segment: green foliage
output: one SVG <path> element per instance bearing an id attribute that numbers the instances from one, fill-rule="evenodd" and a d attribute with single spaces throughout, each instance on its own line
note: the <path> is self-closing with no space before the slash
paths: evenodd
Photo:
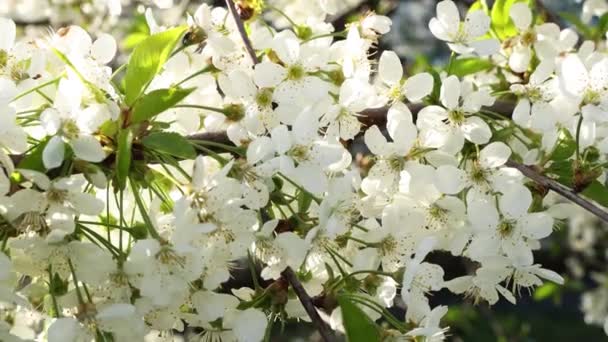
<path id="1" fill-rule="evenodd" d="M 470 58 L 466 58 L 454 59 L 451 66 L 450 73 L 457 76 L 461 78 L 468 75 L 483 71 L 486 71 L 493 68 L 494 64 L 490 60 L 472 57 Z"/>
<path id="2" fill-rule="evenodd" d="M 338 301 L 342 311 L 343 320 L 348 342 L 361 342 L 380 341 L 379 331 L 375 323 L 355 304 L 347 298 L 343 296 L 339 296 Z"/>
<path id="3" fill-rule="evenodd" d="M 24 158 L 18 163 L 17 167 L 23 169 L 28 169 L 37 171 L 42 172 L 47 172 L 43 162 L 43 151 L 50 140 L 49 136 L 43 140 L 30 151 L 28 153 L 24 154 Z"/>
<path id="4" fill-rule="evenodd" d="M 608 188 L 604 185 L 598 181 L 593 181 L 590 185 L 586 187 L 582 194 L 586 197 L 595 201 L 599 204 L 605 207 L 608 207 Z"/>
<path id="5" fill-rule="evenodd" d="M 174 106 L 194 91 L 196 88 L 189 88 L 185 89 L 179 88 L 170 88 L 168 89 L 159 89 L 142 96 L 134 105 L 131 119 L 131 123 L 136 123 L 152 119 L 157 115 Z"/>
<path id="6" fill-rule="evenodd" d="M 568 130 L 562 128 L 561 133 L 561 137 L 558 141 L 551 155 L 551 159 L 555 161 L 560 161 L 569 159 L 576 151 L 576 142 Z"/>
<path id="7" fill-rule="evenodd" d="M 567 12 L 560 12 L 559 15 L 575 27 L 579 33 L 583 35 L 585 39 L 592 39 L 594 34 L 591 28 L 586 24 L 582 22 L 578 15 L 573 13 Z"/>
<path id="8" fill-rule="evenodd" d="M 486 14 L 490 15 L 490 12 L 489 7 L 486 0 L 476 0 L 469 8 L 469 12 L 471 12 L 477 10 L 483 10 Z"/>
<path id="9" fill-rule="evenodd" d="M 187 27 L 181 26 L 150 36 L 136 46 L 130 58 L 127 68 L 125 79 L 125 103 L 130 106 L 133 105 L 140 95 L 144 93 L 147 87 L 157 73 L 161 71 L 163 65 L 167 61 L 175 47 L 180 40 Z"/>
<path id="10" fill-rule="evenodd" d="M 559 294 L 559 285 L 555 284 L 556 283 L 547 282 L 535 290 L 533 296 L 534 300 L 539 301 L 541 301 L 555 296 Z"/>
<path id="11" fill-rule="evenodd" d="M 498 36 L 501 39 L 506 39 L 514 36 L 517 34 L 517 30 L 510 16 L 510 10 L 513 4 L 520 2 L 526 2 L 529 6 L 532 0 L 496 0 L 492 7 L 491 14 L 491 26 L 493 30 Z"/>
<path id="12" fill-rule="evenodd" d="M 196 151 L 186 138 L 176 133 L 170 132 L 155 132 L 143 138 L 141 143 L 147 148 L 179 158 L 188 159 L 194 159 L 196 156 Z"/>
<path id="13" fill-rule="evenodd" d="M 120 131 L 118 135 L 118 149 L 116 155 L 116 179 L 118 188 L 122 190 L 126 188 L 127 181 L 129 174 L 131 166 L 132 152 L 133 132 L 129 129 L 125 129 Z"/>
<path id="14" fill-rule="evenodd" d="M 147 38 L 151 34 L 144 15 L 138 15 L 133 18 L 131 27 L 129 28 L 129 32 L 123 40 L 122 43 L 123 48 L 128 50 L 132 49 Z"/>

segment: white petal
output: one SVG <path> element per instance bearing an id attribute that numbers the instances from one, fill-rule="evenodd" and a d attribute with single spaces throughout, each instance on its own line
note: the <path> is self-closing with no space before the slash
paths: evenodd
<path id="1" fill-rule="evenodd" d="M 87 161 L 94 162 L 100 162 L 107 157 L 100 142 L 92 136 L 81 136 L 71 141 L 71 145 L 74 151 L 75 156 L 80 159 Z"/>
<path id="2" fill-rule="evenodd" d="M 412 102 L 418 102 L 431 93 L 433 89 L 434 81 L 433 77 L 428 73 L 419 73 L 407 79 L 404 84 L 403 89 L 408 100 Z"/>
<path id="3" fill-rule="evenodd" d="M 440 2 L 436 5 L 437 18 L 450 33 L 455 33 L 458 31 L 460 24 L 460 16 L 457 7 L 453 1 L 449 0 L 445 0 Z"/>
<path id="4" fill-rule="evenodd" d="M 585 65 L 577 55 L 571 54 L 566 57 L 561 63 L 559 72 L 560 80 L 560 85 L 567 95 L 574 97 L 580 97 L 589 84 L 589 74 Z"/>
<path id="5" fill-rule="evenodd" d="M 263 340 L 267 324 L 268 324 L 266 315 L 262 312 L 256 309 L 252 308 L 239 312 L 232 326 L 232 330 L 239 342 L 258 342 Z"/>
<path id="6" fill-rule="evenodd" d="M 514 122 L 519 125 L 523 127 L 528 127 L 530 120 L 530 103 L 528 99 L 521 99 L 516 106 L 513 112 L 513 116 L 512 117 Z"/>
<path id="7" fill-rule="evenodd" d="M 455 109 L 459 106 L 459 102 L 461 91 L 461 84 L 459 79 L 455 76 L 451 76 L 443 80 L 440 93 L 440 98 L 442 103 L 446 108 L 451 110 Z"/>
<path id="8" fill-rule="evenodd" d="M 55 136 L 49 140 L 43 151 L 43 160 L 44 166 L 48 169 L 52 169 L 58 167 L 62 164 L 64 158 L 64 154 L 65 148 L 63 140 L 59 136 Z"/>
<path id="9" fill-rule="evenodd" d="M 255 66 L 254 75 L 254 80 L 257 85 L 262 88 L 269 87 L 274 87 L 284 80 L 286 76 L 286 72 L 285 68 L 280 65 L 274 63 L 268 62 L 261 62 Z"/>
<path id="10" fill-rule="evenodd" d="M 273 148 L 272 141 L 269 137 L 261 137 L 256 139 L 248 146 L 247 153 L 247 160 L 249 164 L 253 165 L 266 157 L 273 152 Z"/>
<path id="11" fill-rule="evenodd" d="M 0 105 L 4 105 L 11 101 L 17 94 L 17 88 L 14 82 L 8 78 L 2 77 L 0 77 Z"/>
<path id="12" fill-rule="evenodd" d="M 511 70 L 517 73 L 522 73 L 528 70 L 532 55 L 530 47 L 526 46 L 519 46 L 514 48 L 509 59 L 509 66 Z"/>
<path id="13" fill-rule="evenodd" d="M 464 25 L 464 29 L 466 36 L 470 39 L 479 37 L 487 33 L 490 26 L 490 18 L 486 15 L 484 11 L 480 10 L 476 10 L 468 13 L 465 19 Z"/>
<path id="14" fill-rule="evenodd" d="M 532 213 L 528 215 L 521 219 L 521 223 L 523 227 L 525 236 L 531 238 L 536 239 L 540 239 L 544 238 L 548 236 L 552 233 L 553 229 L 553 218 L 549 214 L 542 212 L 538 213 Z"/>
<path id="15" fill-rule="evenodd" d="M 379 62 L 379 66 L 378 71 L 380 78 L 386 83 L 390 85 L 398 84 L 403 76 L 403 68 L 400 59 L 394 51 L 387 50 L 383 52 Z"/>
<path id="16" fill-rule="evenodd" d="M 463 134 L 466 139 L 478 145 L 482 145 L 488 143 L 492 135 L 491 129 L 485 121 L 478 117 L 468 117 L 462 125 L 461 128 Z"/>
<path id="17" fill-rule="evenodd" d="M 0 32 L 3 32 L 0 36 L 0 50 L 9 51 L 12 49 L 15 40 L 16 34 L 16 26 L 14 22 L 10 19 L 0 17 Z"/>
<path id="18" fill-rule="evenodd" d="M 530 191 L 524 185 L 519 185 L 508 188 L 499 199 L 499 204 L 502 214 L 509 218 L 516 219 L 523 216 L 527 213 L 529 208 L 532 203 L 532 195 Z"/>
<path id="19" fill-rule="evenodd" d="M 456 194 L 463 190 L 465 185 L 466 173 L 462 170 L 454 166 L 450 165 L 443 165 L 437 168 L 435 176 L 435 185 L 437 189 L 445 194 Z"/>
<path id="20" fill-rule="evenodd" d="M 505 164 L 511 155 L 511 149 L 505 144 L 501 142 L 493 142 L 482 149 L 479 157 L 479 161 L 482 167 L 487 169 L 492 168 L 496 168 L 501 166 Z"/>
<path id="21" fill-rule="evenodd" d="M 387 141 L 377 126 L 374 125 L 365 132 L 364 139 L 367 146 L 370 151 L 375 155 L 381 156 L 388 154 Z"/>
<path id="22" fill-rule="evenodd" d="M 515 25 L 520 31 L 524 31 L 528 29 L 532 23 L 532 13 L 527 3 L 523 2 L 519 2 L 512 5 L 510 11 L 510 16 L 513 21 Z"/>
<path id="23" fill-rule="evenodd" d="M 117 49 L 117 45 L 116 41 L 113 36 L 105 33 L 101 33 L 98 38 L 93 44 L 91 48 L 91 55 L 95 60 L 101 64 L 106 64 L 112 61 L 116 53 Z"/>

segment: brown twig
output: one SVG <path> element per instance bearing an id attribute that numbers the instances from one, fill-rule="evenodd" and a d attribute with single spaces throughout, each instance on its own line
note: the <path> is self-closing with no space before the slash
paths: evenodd
<path id="1" fill-rule="evenodd" d="M 528 166 L 509 160 L 506 165 L 510 167 L 518 169 L 521 172 L 528 178 L 540 185 L 555 192 L 593 214 L 605 222 L 608 222 L 608 212 L 599 207 L 576 193 L 571 189 L 548 177 L 543 175 L 535 170 L 533 167 Z"/>
<path id="2" fill-rule="evenodd" d="M 242 39 L 246 49 L 250 57 L 254 64 L 256 64 L 259 62 L 254 50 L 251 42 L 247 34 L 243 21 L 242 21 L 238 12 L 236 8 L 233 0 L 225 0 L 227 6 L 229 10 L 235 21 L 237 28 Z"/>
<path id="3" fill-rule="evenodd" d="M 319 332 L 324 341 L 337 341 L 331 329 L 326 322 L 322 319 L 317 311 L 312 299 L 307 293 L 294 272 L 289 266 L 282 272 L 282 276 L 290 283 L 308 315 L 311 319 L 312 323 Z"/>

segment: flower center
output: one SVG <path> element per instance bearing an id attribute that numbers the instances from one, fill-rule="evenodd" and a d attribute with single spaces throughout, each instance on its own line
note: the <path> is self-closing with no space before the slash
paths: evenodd
<path id="1" fill-rule="evenodd" d="M 46 195 L 49 202 L 58 203 L 64 203 L 68 196 L 68 191 L 66 190 L 52 188 L 47 191 Z"/>
<path id="2" fill-rule="evenodd" d="M 532 30 L 528 30 L 522 34 L 521 37 L 521 43 L 525 46 L 529 46 L 533 45 L 536 41 L 537 37 L 536 38 L 536 33 Z"/>
<path id="3" fill-rule="evenodd" d="M 295 81 L 300 80 L 304 77 L 305 73 L 305 72 L 302 66 L 298 65 L 293 65 L 288 67 L 287 72 L 287 79 L 290 80 Z"/>
<path id="4" fill-rule="evenodd" d="M 295 161 L 300 162 L 306 161 L 310 159 L 310 154 L 309 149 L 307 146 L 301 145 L 294 145 L 287 153 L 287 155 L 293 158 Z"/>
<path id="5" fill-rule="evenodd" d="M 255 100 L 256 104 L 261 107 L 270 107 L 272 104 L 272 96 L 273 94 L 271 89 L 265 88 L 266 89 L 261 89 L 256 95 Z"/>
<path id="6" fill-rule="evenodd" d="M 452 110 L 448 112 L 448 118 L 450 122 L 454 125 L 459 126 L 464 123 L 466 117 L 465 116 L 464 112 L 461 110 Z"/>
<path id="7" fill-rule="evenodd" d="M 229 104 L 224 107 L 224 114 L 228 120 L 232 121 L 233 122 L 237 122 L 244 118 L 245 116 L 245 109 L 243 105 L 239 104 Z"/>
<path id="8" fill-rule="evenodd" d="M 511 220 L 504 220 L 499 224 L 498 229 L 499 235 L 504 238 L 505 237 L 510 236 L 513 231 L 515 227 L 515 222 Z"/>
<path id="9" fill-rule="evenodd" d="M 600 101 L 601 97 L 599 92 L 589 89 L 585 91 L 583 98 L 583 105 L 587 105 L 589 104 L 594 105 L 598 105 Z"/>
<path id="10" fill-rule="evenodd" d="M 71 119 L 67 119 L 63 121 L 61 131 L 62 135 L 69 139 L 74 139 L 78 137 L 80 133 L 80 130 L 75 120 Z"/>

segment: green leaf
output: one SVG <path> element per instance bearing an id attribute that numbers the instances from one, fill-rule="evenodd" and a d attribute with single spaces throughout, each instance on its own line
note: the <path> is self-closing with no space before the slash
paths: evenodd
<path id="1" fill-rule="evenodd" d="M 608 12 L 600 17 L 597 27 L 595 29 L 595 39 L 602 39 L 608 30 Z"/>
<path id="2" fill-rule="evenodd" d="M 127 68 L 125 79 L 125 101 L 127 105 L 131 106 L 145 90 L 154 77 L 160 70 L 171 54 L 186 29 L 186 26 L 180 26 L 148 37 L 136 46 L 130 58 Z"/>
<path id="3" fill-rule="evenodd" d="M 451 68 L 451 74 L 459 77 L 463 77 L 472 74 L 483 71 L 486 71 L 494 67 L 494 65 L 490 60 L 477 58 L 462 58 L 453 60 Z"/>
<path id="4" fill-rule="evenodd" d="M 574 26 L 586 39 L 592 39 L 593 37 L 593 33 L 590 27 L 581 21 L 581 20 L 578 15 L 573 13 L 567 12 L 560 12 L 559 15 L 564 19 Z"/>
<path id="5" fill-rule="evenodd" d="M 558 285 L 554 283 L 545 283 L 545 284 L 535 290 L 533 297 L 535 301 L 541 301 L 550 297 L 558 293 L 556 292 L 560 289 Z"/>
<path id="6" fill-rule="evenodd" d="M 118 149 L 116 155 L 116 178 L 117 184 L 119 189 L 124 190 L 126 186 L 129 173 L 131 167 L 132 151 L 133 134 L 130 129 L 126 129 L 119 132 L 118 137 Z"/>
<path id="7" fill-rule="evenodd" d="M 157 132 L 149 135 L 142 139 L 142 144 L 147 148 L 176 157 L 186 159 L 194 159 L 196 156 L 196 152 L 193 146 L 189 143 L 187 139 L 177 133 L 169 132 Z"/>
<path id="8" fill-rule="evenodd" d="M 477 0 L 469 7 L 469 11 L 467 12 L 472 12 L 476 10 L 483 10 L 486 14 L 490 15 L 490 11 L 486 0 Z"/>
<path id="9" fill-rule="evenodd" d="M 380 335 L 376 324 L 355 304 L 346 297 L 340 296 L 338 298 L 338 302 L 341 308 L 346 335 L 349 342 L 359 342 L 380 341 Z"/>
<path id="10" fill-rule="evenodd" d="M 598 181 L 593 181 L 590 185 L 586 187 L 582 194 L 586 197 L 595 201 L 599 204 L 605 207 L 608 207 L 608 188 L 604 185 Z"/>
<path id="11" fill-rule="evenodd" d="M 524 2 L 530 5 L 530 0 L 496 0 L 492 7 L 491 14 L 491 27 L 495 31 L 499 38 L 504 39 L 515 36 L 517 34 L 517 30 L 510 16 L 510 10 L 513 4 L 520 2 Z"/>
<path id="12" fill-rule="evenodd" d="M 307 192 L 301 191 L 300 191 L 297 198 L 298 208 L 298 213 L 306 213 L 310 207 L 313 199 L 311 194 Z"/>
<path id="13" fill-rule="evenodd" d="M 179 88 L 170 88 L 168 89 L 158 89 L 142 96 L 134 105 L 131 120 L 132 123 L 136 123 L 151 119 L 157 115 L 174 106 L 194 91 L 196 88 L 189 88 L 185 89 Z"/>
<path id="14" fill-rule="evenodd" d="M 17 168 L 33 170 L 41 172 L 45 172 L 47 171 L 44 165 L 43 160 L 43 152 L 50 139 L 49 136 L 43 140 L 31 150 L 25 154 L 23 159 L 18 163 Z"/>
<path id="15" fill-rule="evenodd" d="M 562 128 L 560 138 L 555 147 L 551 155 L 551 159 L 555 161 L 559 161 L 569 159 L 576 151 L 576 142 L 570 133 L 566 130 Z"/>

